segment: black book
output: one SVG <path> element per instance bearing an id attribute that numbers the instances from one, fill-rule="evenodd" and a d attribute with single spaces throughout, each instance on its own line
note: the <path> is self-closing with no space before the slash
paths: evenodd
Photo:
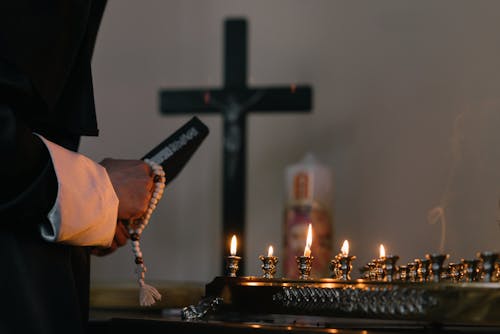
<path id="1" fill-rule="evenodd" d="M 141 159 L 149 159 L 163 166 L 166 176 L 166 184 L 169 184 L 179 173 L 187 163 L 209 133 L 208 127 L 196 117 L 194 117 L 176 131 L 148 153 Z"/>

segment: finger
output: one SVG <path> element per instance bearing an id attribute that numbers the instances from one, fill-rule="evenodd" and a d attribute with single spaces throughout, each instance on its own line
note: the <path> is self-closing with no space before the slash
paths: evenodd
<path id="1" fill-rule="evenodd" d="M 120 226 L 116 228 L 120 228 L 122 230 L 128 240 L 130 237 L 130 236 L 129 232 L 128 227 L 130 223 L 130 221 L 123 221 L 119 220 L 117 224 Z"/>
<path id="2" fill-rule="evenodd" d="M 127 239 L 128 234 L 121 223 L 118 223 L 116 229 L 115 233 L 114 240 L 116 243 L 117 247 L 121 247 L 127 243 L 128 237 Z"/>
<path id="3" fill-rule="evenodd" d="M 116 243 L 117 242 L 113 241 L 111 247 L 107 248 L 99 247 L 94 247 L 91 251 L 92 254 L 98 256 L 105 256 L 115 251 L 117 247 Z"/>

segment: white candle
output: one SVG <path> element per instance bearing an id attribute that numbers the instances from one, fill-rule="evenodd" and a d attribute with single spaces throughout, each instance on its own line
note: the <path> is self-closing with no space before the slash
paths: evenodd
<path id="1" fill-rule="evenodd" d="M 232 256 L 236 256 L 237 250 L 237 240 L 236 235 L 233 235 L 231 240 L 230 249 L 230 255 Z"/>
<path id="2" fill-rule="evenodd" d="M 349 253 L 349 244 L 348 240 L 345 240 L 341 249 L 342 256 L 344 257 L 348 257 Z"/>
<path id="3" fill-rule="evenodd" d="M 307 236 L 306 244 L 304 252 L 304 257 L 310 257 L 311 255 L 312 236 L 312 224 L 309 224 Z"/>
<path id="4" fill-rule="evenodd" d="M 381 258 L 385 258 L 386 256 L 386 252 L 384 247 L 383 244 L 380 244 L 379 251 L 379 257 Z"/>
<path id="5" fill-rule="evenodd" d="M 272 245 L 270 245 L 268 251 L 268 257 L 272 257 L 273 255 L 273 249 Z"/>

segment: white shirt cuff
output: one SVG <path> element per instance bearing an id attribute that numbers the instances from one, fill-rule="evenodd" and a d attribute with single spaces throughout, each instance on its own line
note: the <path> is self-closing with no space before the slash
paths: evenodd
<path id="1" fill-rule="evenodd" d="M 40 230 L 43 239 L 50 242 L 58 242 L 72 245 L 109 247 L 113 239 L 117 222 L 118 200 L 105 168 L 81 154 L 70 151 L 39 136 L 47 147 L 53 163 L 58 182 L 58 188 L 57 197 L 54 205 L 48 214 L 49 222 L 41 225 Z"/>

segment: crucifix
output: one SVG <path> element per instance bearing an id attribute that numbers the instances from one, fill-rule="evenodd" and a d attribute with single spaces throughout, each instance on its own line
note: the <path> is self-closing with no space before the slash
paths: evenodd
<path id="1" fill-rule="evenodd" d="M 245 19 L 229 19 L 225 21 L 224 70 L 224 87 L 215 89 L 207 88 L 183 90 L 176 89 L 162 90 L 160 94 L 160 103 L 161 113 L 171 115 L 189 113 L 221 113 L 223 118 L 223 236 L 222 259 L 228 252 L 228 243 L 232 235 L 236 235 L 241 242 L 238 248 L 238 255 L 245 259 L 244 253 L 246 188 L 246 117 L 249 112 L 307 112 L 311 110 L 312 88 L 308 86 L 300 86 L 293 84 L 287 87 L 247 87 L 247 23 Z M 244 262 L 240 267 L 240 273 L 244 273 Z"/>

